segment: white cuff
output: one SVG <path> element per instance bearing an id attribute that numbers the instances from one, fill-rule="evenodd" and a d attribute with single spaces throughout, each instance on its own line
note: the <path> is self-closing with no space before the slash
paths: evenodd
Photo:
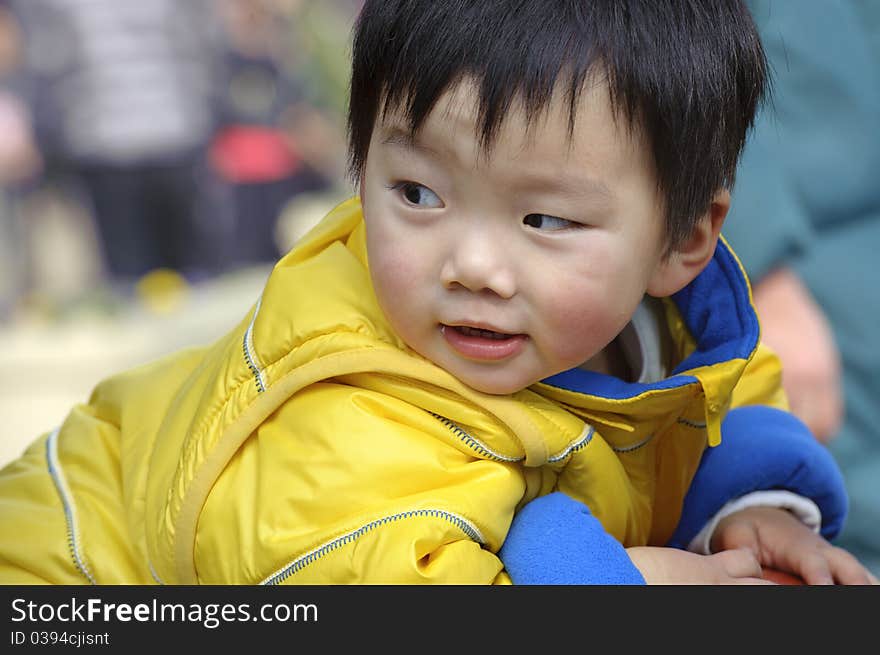
<path id="1" fill-rule="evenodd" d="M 821 526 L 821 513 L 816 503 L 810 499 L 786 490 L 762 490 L 749 493 L 726 503 L 706 524 L 687 546 L 687 550 L 704 555 L 711 554 L 710 545 L 711 538 L 717 526 L 721 519 L 735 512 L 748 507 L 763 506 L 777 507 L 788 510 L 794 514 L 809 528 L 818 533 Z"/>

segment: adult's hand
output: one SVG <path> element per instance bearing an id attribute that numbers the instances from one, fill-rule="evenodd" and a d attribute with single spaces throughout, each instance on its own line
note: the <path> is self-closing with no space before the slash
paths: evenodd
<path id="1" fill-rule="evenodd" d="M 783 386 L 788 396 L 792 412 L 808 426 L 819 441 L 826 444 L 836 435 L 842 424 L 844 409 L 842 389 L 840 356 L 827 318 L 797 274 L 789 268 L 778 268 L 753 285 L 753 296 L 761 325 L 762 340 L 778 354 L 783 366 Z"/>

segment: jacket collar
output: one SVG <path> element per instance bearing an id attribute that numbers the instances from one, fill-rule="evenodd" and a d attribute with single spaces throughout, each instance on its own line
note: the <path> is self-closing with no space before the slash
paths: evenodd
<path id="1" fill-rule="evenodd" d="M 720 442 L 720 418 L 726 410 L 729 396 L 757 347 L 759 339 L 759 324 L 752 301 L 749 282 L 741 264 L 722 236 L 711 260 L 703 272 L 683 289 L 671 297 L 667 305 L 667 323 L 673 337 L 684 356 L 666 379 L 648 383 L 628 382 L 611 376 L 576 368 L 551 376 L 535 386 L 545 394 L 578 406 L 595 406 L 598 398 L 621 406 L 663 392 L 699 384 L 706 398 L 706 422 L 709 429 L 709 442 L 713 445 Z"/>
<path id="2" fill-rule="evenodd" d="M 694 348 L 674 369 L 668 378 L 651 383 L 627 382 L 605 374 L 574 368 L 542 380 L 543 384 L 578 393 L 612 399 L 634 398 L 647 392 L 677 387 L 695 382 L 693 372 L 704 367 L 723 365 L 731 360 L 748 360 L 758 345 L 759 323 L 752 304 L 749 284 L 738 260 L 726 242 L 721 239 L 712 259 L 703 272 L 687 286 L 671 298 L 680 318 L 694 343 Z"/>

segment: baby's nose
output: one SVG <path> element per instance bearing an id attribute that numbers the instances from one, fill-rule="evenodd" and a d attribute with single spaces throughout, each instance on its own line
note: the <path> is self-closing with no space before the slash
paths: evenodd
<path id="1" fill-rule="evenodd" d="M 509 259 L 509 253 L 499 239 L 493 238 L 491 234 L 484 233 L 476 236 L 469 236 L 459 241 L 444 263 L 441 273 L 442 284 L 447 288 L 463 287 L 474 293 L 488 291 L 504 299 L 510 299 L 516 292 L 516 286 L 513 264 Z"/>

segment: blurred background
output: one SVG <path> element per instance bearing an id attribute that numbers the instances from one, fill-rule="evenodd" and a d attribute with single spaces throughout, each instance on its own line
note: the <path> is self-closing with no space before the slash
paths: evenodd
<path id="1" fill-rule="evenodd" d="M 345 109 L 352 24 L 361 0 L 0 0 L 0 416 L 0 466 L 17 456 L 29 441 L 58 425 L 74 403 L 86 401 L 93 386 L 105 376 L 183 347 L 208 343 L 236 324 L 256 299 L 274 261 L 336 203 L 353 193 L 345 175 Z"/>

